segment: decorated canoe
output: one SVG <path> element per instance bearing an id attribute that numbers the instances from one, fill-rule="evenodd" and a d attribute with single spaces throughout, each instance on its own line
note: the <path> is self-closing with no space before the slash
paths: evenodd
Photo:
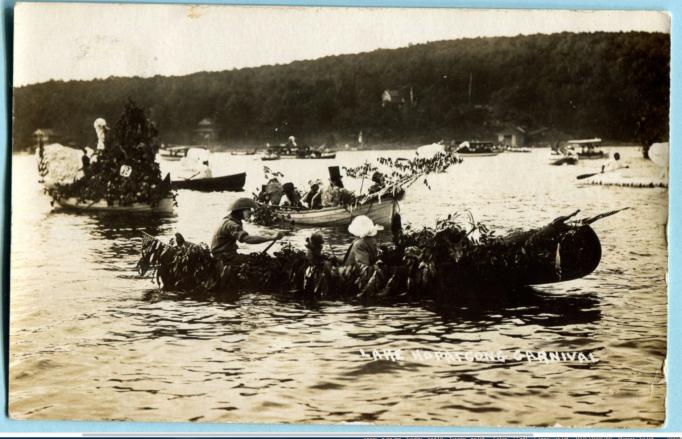
<path id="1" fill-rule="evenodd" d="M 186 189 L 207 192 L 230 191 L 242 191 L 246 180 L 246 172 L 237 174 L 208 178 L 204 178 L 181 180 L 172 181 L 170 186 L 174 189 Z"/>
<path id="2" fill-rule="evenodd" d="M 393 234 L 393 242 L 382 245 L 378 264 L 372 265 L 346 265 L 335 257 L 328 255 L 313 256 L 286 244 L 272 256 L 266 253 L 243 255 L 238 264 L 226 265 L 214 260 L 207 245 L 187 244 L 179 233 L 167 244 L 149 235 L 143 236 L 141 254 L 137 267 L 141 275 L 151 274 L 165 289 L 193 292 L 197 291 L 234 292 L 240 290 L 292 292 L 315 298 L 376 299 L 435 299 L 456 300 L 461 293 L 484 290 L 509 292 L 522 287 L 568 281 L 584 277 L 596 270 L 602 256 L 601 242 L 589 224 L 619 211 L 612 211 L 589 218 L 569 221 L 577 212 L 560 217 L 543 227 L 498 237 L 476 224 L 469 230 L 454 223 L 450 219 L 438 222 L 436 228 L 426 228 L 403 234 L 400 230 Z M 483 237 L 473 241 L 470 233 L 477 228 Z"/>
<path id="3" fill-rule="evenodd" d="M 94 202 L 87 201 L 81 202 L 74 196 L 69 198 L 59 198 L 54 201 L 63 209 L 78 212 L 90 212 L 97 213 L 101 212 L 120 213 L 146 213 L 163 214 L 167 215 L 173 213 L 174 203 L 173 199 L 169 197 L 162 198 L 159 202 L 154 204 L 146 203 L 134 203 L 130 205 L 120 205 L 117 201 L 110 205 L 105 200 L 101 200 Z"/>

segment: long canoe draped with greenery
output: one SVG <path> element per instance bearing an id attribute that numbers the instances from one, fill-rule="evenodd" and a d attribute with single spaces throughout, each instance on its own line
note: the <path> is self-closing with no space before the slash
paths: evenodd
<path id="1" fill-rule="evenodd" d="M 439 221 L 434 228 L 408 229 L 394 236 L 394 242 L 381 246 L 380 264 L 370 266 L 359 265 L 345 266 L 329 256 L 310 260 L 304 251 L 287 244 L 272 256 L 262 253 L 253 253 L 237 263 L 225 267 L 214 260 L 207 245 L 187 243 L 179 234 L 167 244 L 145 233 L 137 268 L 141 275 L 150 275 L 165 289 L 192 292 L 212 291 L 217 294 L 242 290 L 286 292 L 312 298 L 389 299 L 398 297 L 427 298 L 454 298 L 458 292 L 476 290 L 506 291 L 525 286 L 576 279 L 591 273 L 598 265 L 601 258 L 601 244 L 589 224 L 619 211 L 613 211 L 580 220 L 571 220 L 579 211 L 560 217 L 545 226 L 501 237 L 471 219 L 467 228 L 456 215 Z"/>

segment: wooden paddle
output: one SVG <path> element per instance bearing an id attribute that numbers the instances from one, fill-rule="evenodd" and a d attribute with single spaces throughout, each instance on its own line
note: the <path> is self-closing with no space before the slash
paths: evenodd
<path id="1" fill-rule="evenodd" d="M 595 175 L 597 175 L 601 173 L 602 172 L 594 172 L 596 173 L 592 173 L 582 174 L 577 176 L 576 179 L 580 180 L 591 177 Z"/>
<path id="2" fill-rule="evenodd" d="M 629 166 L 625 166 L 623 167 L 617 168 L 609 170 L 603 172 L 599 172 L 584 174 L 582 174 L 576 177 L 576 179 L 580 180 L 594 176 L 599 174 L 606 173 L 614 171 L 621 169 L 629 168 Z"/>
<path id="3" fill-rule="evenodd" d="M 272 240 L 272 241 L 261 253 L 261 254 L 265 254 L 275 243 L 281 239 L 281 236 L 280 238 L 276 238 Z"/>

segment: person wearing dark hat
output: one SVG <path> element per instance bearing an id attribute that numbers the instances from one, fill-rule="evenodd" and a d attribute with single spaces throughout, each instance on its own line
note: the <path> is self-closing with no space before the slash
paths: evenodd
<path id="1" fill-rule="evenodd" d="M 309 189 L 302 197 L 302 202 L 310 209 L 320 209 L 322 206 L 321 198 L 322 194 L 321 186 L 322 188 L 322 183 L 319 179 L 308 181 Z"/>
<path id="2" fill-rule="evenodd" d="M 377 171 L 373 173 L 372 178 L 373 185 L 369 188 L 369 194 L 371 194 L 379 192 L 385 187 L 385 176 L 380 172 Z"/>
<path id="3" fill-rule="evenodd" d="M 268 181 L 266 188 L 266 192 L 268 197 L 269 203 L 273 205 L 278 206 L 281 200 L 283 193 L 283 187 L 277 178 L 273 178 Z"/>
<path id="4" fill-rule="evenodd" d="M 300 207 L 301 205 L 301 199 L 300 195 L 291 182 L 287 182 L 282 186 L 283 190 L 283 194 L 280 200 L 279 206 Z"/>
<path id="5" fill-rule="evenodd" d="M 257 207 L 255 201 L 249 198 L 240 198 L 233 202 L 229 209 L 229 215 L 225 217 L 222 223 L 216 231 L 211 242 L 211 250 L 213 255 L 216 259 L 224 264 L 228 264 L 238 262 L 240 256 L 237 251 L 238 247 L 237 243 L 254 244 L 258 244 L 279 239 L 285 235 L 280 231 L 273 237 L 266 237 L 249 235 L 243 228 L 243 220 L 248 219 L 251 214 L 251 209 Z"/>
<path id="6" fill-rule="evenodd" d="M 322 254 L 322 251 L 324 243 L 324 238 L 322 234 L 318 232 L 314 232 L 310 237 L 306 238 L 306 257 L 310 265 L 318 265 L 324 262 L 325 258 Z"/>
<path id="7" fill-rule="evenodd" d="M 329 207 L 338 206 L 341 202 L 342 191 L 344 187 L 339 167 L 337 166 L 328 167 L 330 177 L 328 182 L 330 182 L 323 192 L 322 197 L 322 203 L 323 207 Z"/>

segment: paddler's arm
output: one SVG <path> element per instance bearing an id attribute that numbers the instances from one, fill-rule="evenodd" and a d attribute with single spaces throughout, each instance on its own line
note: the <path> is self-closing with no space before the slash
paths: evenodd
<path id="1" fill-rule="evenodd" d="M 259 244 L 279 239 L 284 236 L 284 233 L 280 231 L 274 236 L 269 237 L 259 236 L 255 236 L 244 234 L 240 237 L 239 242 L 247 244 Z"/>

